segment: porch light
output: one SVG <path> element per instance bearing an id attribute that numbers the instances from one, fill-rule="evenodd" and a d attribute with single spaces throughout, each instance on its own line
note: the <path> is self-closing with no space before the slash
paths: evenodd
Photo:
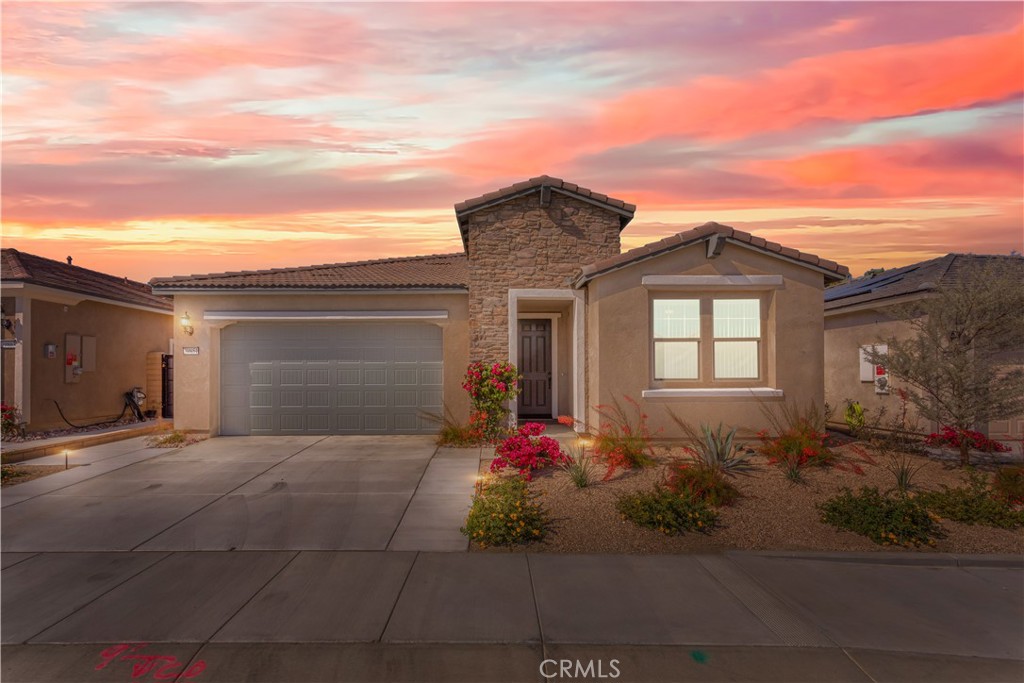
<path id="1" fill-rule="evenodd" d="M 189 315 L 187 311 L 181 316 L 180 321 L 182 329 L 185 334 L 190 336 L 194 334 L 194 328 L 191 324 L 191 320 Z"/>

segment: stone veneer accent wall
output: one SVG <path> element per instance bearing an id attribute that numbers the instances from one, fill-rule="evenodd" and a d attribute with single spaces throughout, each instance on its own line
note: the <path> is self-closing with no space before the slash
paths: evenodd
<path id="1" fill-rule="evenodd" d="M 568 288 L 583 266 L 620 253 L 620 218 L 615 213 L 553 191 L 548 206 L 540 206 L 540 193 L 536 192 L 470 214 L 468 226 L 470 361 L 508 360 L 508 289 Z"/>

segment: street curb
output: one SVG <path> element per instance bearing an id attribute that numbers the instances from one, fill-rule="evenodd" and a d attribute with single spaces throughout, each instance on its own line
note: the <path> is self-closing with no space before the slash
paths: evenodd
<path id="1" fill-rule="evenodd" d="M 995 567 L 1024 568 L 1024 556 L 1008 554 L 979 555 L 975 554 L 895 552 L 859 553 L 795 551 L 743 551 L 731 550 L 724 553 L 728 556 L 749 556 L 780 559 L 797 559 L 818 561 L 869 564 L 902 565 L 946 567 Z"/>
<path id="2" fill-rule="evenodd" d="M 154 423 L 138 427 L 132 426 L 124 429 L 96 434 L 78 436 L 72 435 L 65 441 L 41 445 L 32 445 L 30 441 L 25 447 L 9 446 L 4 448 L 2 454 L 2 464 L 13 464 L 61 453 L 66 450 L 76 450 L 166 431 L 172 429 L 172 422 L 161 420 Z"/>

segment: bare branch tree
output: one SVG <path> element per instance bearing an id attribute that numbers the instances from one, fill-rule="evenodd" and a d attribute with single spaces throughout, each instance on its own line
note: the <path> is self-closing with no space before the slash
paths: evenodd
<path id="1" fill-rule="evenodd" d="M 969 465 L 969 442 L 963 433 L 979 424 L 1024 413 L 1024 312 L 1024 258 L 965 256 L 959 268 L 922 300 L 894 308 L 895 317 L 905 320 L 915 333 L 907 339 L 886 338 L 887 351 L 868 350 L 865 355 L 871 363 L 885 366 L 890 374 L 910 386 L 910 400 L 924 418 L 952 427 L 960 433 L 961 466 Z"/>

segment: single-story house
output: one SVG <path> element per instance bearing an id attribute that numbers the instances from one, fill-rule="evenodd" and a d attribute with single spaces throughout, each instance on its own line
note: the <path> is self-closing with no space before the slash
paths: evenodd
<path id="1" fill-rule="evenodd" d="M 4 247 L 0 261 L 0 285 L 2 289 L 2 400 L 19 408 L 27 431 L 39 431 L 69 426 L 64 418 L 75 424 L 89 424 L 117 417 L 125 406 L 123 395 L 138 386 L 148 396 L 142 408 L 162 411 L 161 358 L 169 355 L 173 332 L 172 301 L 152 293 L 150 285 L 72 265 L 70 259 L 65 263 Z"/>
<path id="2" fill-rule="evenodd" d="M 713 222 L 621 254 L 620 233 L 632 220 L 636 206 L 549 176 L 540 176 L 454 205 L 464 249 L 461 253 L 290 268 L 153 279 L 154 292 L 174 297 L 175 315 L 188 321 L 176 329 L 176 428 L 223 434 L 418 433 L 436 431 L 438 425 L 423 415 L 447 410 L 460 421 L 468 419 L 469 405 L 461 384 L 468 362 L 511 360 L 525 377 L 515 411 L 519 417 L 549 418 L 568 414 L 591 426 L 600 422 L 595 407 L 630 397 L 647 412 L 653 433 L 673 437 L 675 428 L 666 408 L 693 422 L 725 423 L 751 429 L 765 427 L 761 403 L 786 400 L 802 404 L 824 401 L 823 292 L 826 284 L 847 278 L 846 267 Z"/>
<path id="3" fill-rule="evenodd" d="M 953 282 L 968 263 L 997 258 L 1008 268 L 1019 268 L 1024 279 L 1024 257 L 963 254 L 948 254 L 941 257 L 881 272 L 869 272 L 865 276 L 825 289 L 825 399 L 835 410 L 834 419 L 841 424 L 847 400 L 856 401 L 866 410 L 869 421 L 885 409 L 884 424 L 900 413 L 899 381 L 889 377 L 885 367 L 870 364 L 863 353 L 872 346 L 881 352 L 887 350 L 884 339 L 907 339 L 914 332 L 909 322 L 898 317 L 898 306 L 926 298 L 941 284 Z M 994 421 L 976 427 L 996 440 L 1019 440 L 1024 438 L 1024 414 L 1011 419 Z M 939 426 L 920 417 L 910 404 L 907 408 L 908 426 L 922 433 L 935 432 Z M 1022 357 L 1008 358 L 1008 365 L 1021 364 Z"/>

